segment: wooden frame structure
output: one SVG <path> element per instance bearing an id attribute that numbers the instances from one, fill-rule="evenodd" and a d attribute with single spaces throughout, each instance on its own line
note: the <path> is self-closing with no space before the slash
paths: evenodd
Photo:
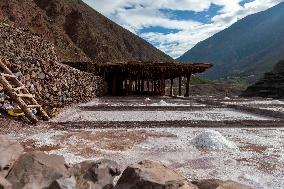
<path id="1" fill-rule="evenodd" d="M 130 62 L 107 63 L 99 64 L 95 64 L 87 62 L 65 62 L 63 63 L 78 69 L 82 71 L 93 73 L 102 77 L 103 77 L 108 84 L 108 93 L 114 96 L 135 95 L 165 95 L 165 81 L 169 79 L 171 82 L 170 95 L 173 95 L 173 81 L 175 78 L 179 78 L 179 94 L 181 97 L 182 87 L 182 77 L 185 77 L 187 80 L 185 86 L 185 96 L 189 96 L 190 80 L 192 74 L 201 73 L 213 66 L 211 64 L 203 63 L 186 64 L 171 62 L 163 63 L 165 62 L 146 62 L 128 61 Z"/>
<path id="2" fill-rule="evenodd" d="M 41 105 L 37 102 L 34 95 L 30 94 L 28 90 L 26 88 L 5 64 L 0 58 L 0 84 L 2 84 L 3 88 L 7 94 L 14 102 L 18 104 L 18 105 L 22 110 L 25 114 L 28 119 L 33 123 L 39 122 L 38 121 L 37 115 L 33 114 L 32 109 L 36 108 L 38 114 L 43 120 L 47 121 L 50 119 L 48 115 L 43 109 Z"/>

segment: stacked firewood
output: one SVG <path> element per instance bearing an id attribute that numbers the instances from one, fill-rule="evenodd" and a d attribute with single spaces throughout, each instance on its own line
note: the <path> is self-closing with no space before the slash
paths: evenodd
<path id="1" fill-rule="evenodd" d="M 84 102 L 104 93 L 105 89 L 105 83 L 101 78 L 89 73 L 86 73 L 62 64 L 57 61 L 57 57 L 53 45 L 37 36 L 35 36 L 24 30 L 12 27 L 5 24 L 0 24 L 0 58 L 6 61 L 7 66 L 16 74 L 25 85 L 31 93 L 35 94 L 37 98 L 42 104 L 49 105 L 58 105 L 60 106 L 80 102 Z"/>

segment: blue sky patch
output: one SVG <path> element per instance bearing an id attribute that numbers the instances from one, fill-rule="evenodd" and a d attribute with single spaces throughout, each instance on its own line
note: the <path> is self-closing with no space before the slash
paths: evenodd
<path id="1" fill-rule="evenodd" d="M 205 24 L 207 23 L 211 23 L 211 19 L 218 14 L 218 12 L 224 7 L 213 4 L 212 3 L 210 7 L 208 10 L 200 12 L 188 11 L 181 11 L 165 9 L 160 10 L 162 13 L 168 15 L 171 19 L 182 20 L 192 20 L 200 22 Z"/>
<path id="2" fill-rule="evenodd" d="M 82 0 L 118 24 L 145 39 L 161 50 L 167 53 L 174 58 L 181 56 L 185 52 L 194 47 L 197 43 L 206 39 L 228 27 L 238 20 L 252 14 L 263 11 L 276 5 L 284 0 L 224 0 L 220 1 L 212 0 L 201 1 L 191 0 Z M 218 5 L 214 4 L 218 1 Z M 254 4 L 247 4 L 252 2 Z"/>
<path id="3" fill-rule="evenodd" d="M 182 30 L 174 29 L 170 29 L 159 26 L 155 26 L 157 27 L 150 27 L 144 28 L 138 31 L 140 32 L 138 32 L 139 34 L 146 33 L 151 33 L 149 32 L 160 33 L 166 34 L 175 33 L 180 31 Z"/>
<path id="4" fill-rule="evenodd" d="M 243 6 L 247 3 L 253 2 L 255 0 L 244 0 L 240 2 L 240 5 Z"/>

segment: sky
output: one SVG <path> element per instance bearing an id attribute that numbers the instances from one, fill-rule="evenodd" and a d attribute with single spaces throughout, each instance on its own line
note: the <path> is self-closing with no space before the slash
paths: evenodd
<path id="1" fill-rule="evenodd" d="M 143 38 L 167 54 L 175 58 L 179 57 L 199 42 L 204 40 L 218 32 L 228 27 L 240 19 L 241 19 L 248 15 L 263 11 L 283 1 L 283 0 L 85 0 L 83 1 L 99 12 L 118 24 Z"/>

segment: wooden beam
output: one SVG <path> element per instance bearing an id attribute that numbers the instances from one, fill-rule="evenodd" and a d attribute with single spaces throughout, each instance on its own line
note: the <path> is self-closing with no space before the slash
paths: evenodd
<path id="1" fill-rule="evenodd" d="M 182 77 L 179 77 L 179 96 L 183 95 L 182 94 Z"/>
<path id="2" fill-rule="evenodd" d="M 141 79 L 141 92 L 144 93 L 144 84 L 145 84 L 143 79 L 142 81 Z"/>
<path id="3" fill-rule="evenodd" d="M 138 84 L 138 89 L 137 91 L 140 95 L 141 89 L 141 81 L 139 80 L 137 80 Z"/>
<path id="4" fill-rule="evenodd" d="M 112 80 L 112 86 L 111 95 L 115 96 L 116 94 L 116 85 L 117 81 L 116 83 L 116 77 L 113 77 Z"/>
<path id="5" fill-rule="evenodd" d="M 189 97 L 190 81 L 191 79 L 191 74 L 187 76 L 186 86 L 186 90 L 185 97 Z"/>
<path id="6" fill-rule="evenodd" d="M 161 85 L 162 89 L 161 94 L 163 97 L 165 94 L 165 79 L 162 79 L 162 87 Z"/>
<path id="7" fill-rule="evenodd" d="M 158 81 L 154 80 L 154 93 L 158 92 L 157 91 L 157 82 Z"/>
<path id="8" fill-rule="evenodd" d="M 173 96 L 173 79 L 171 79 L 170 93 L 170 96 Z"/>

